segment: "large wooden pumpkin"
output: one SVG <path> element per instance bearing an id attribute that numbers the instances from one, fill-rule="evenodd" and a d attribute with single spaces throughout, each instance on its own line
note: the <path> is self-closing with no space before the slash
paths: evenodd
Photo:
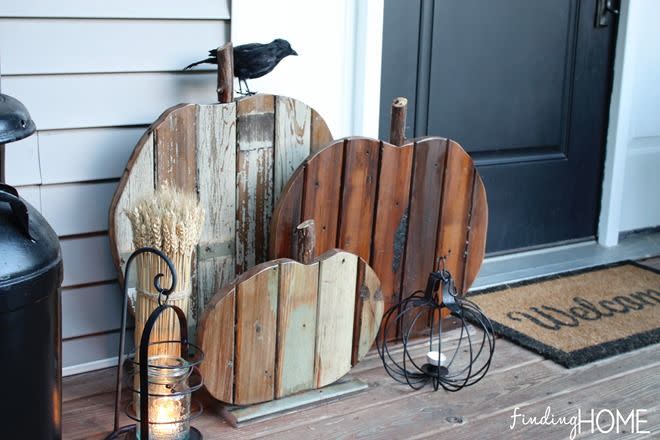
<path id="1" fill-rule="evenodd" d="M 425 286 L 429 273 L 444 264 L 453 276 L 459 292 L 466 292 L 474 281 L 484 257 L 488 212 L 484 185 L 469 155 L 454 141 L 438 137 L 426 137 L 398 146 L 369 138 L 349 138 L 337 140 L 307 159 L 293 175 L 284 190 L 275 209 L 271 225 L 270 257 L 277 258 L 296 256 L 294 234 L 295 227 L 304 219 L 314 219 L 316 223 L 316 252 L 321 253 L 336 247 L 356 254 L 369 263 L 380 279 L 386 308 Z"/>
<path id="2" fill-rule="evenodd" d="M 206 356 L 201 368 L 206 387 L 212 396 L 224 402 L 245 405 L 281 398 L 298 392 L 322 387 L 339 379 L 367 353 L 375 338 L 383 313 L 383 301 L 377 276 L 364 260 L 353 254 L 333 249 L 308 265 L 288 259 L 280 259 L 260 264 L 249 270 L 213 296 L 202 317 L 198 332 L 199 343 Z"/>
<path id="3" fill-rule="evenodd" d="M 315 110 L 295 99 L 270 95 L 255 95 L 227 103 L 205 105 L 183 104 L 168 109 L 144 134 L 133 151 L 113 198 L 109 214 L 109 228 L 112 254 L 121 281 L 125 260 L 133 249 L 131 228 L 125 212 L 135 201 L 151 194 L 161 185 L 168 184 L 197 194 L 206 212 L 206 218 L 193 270 L 197 279 L 190 319 L 194 323 L 205 304 L 217 289 L 232 281 L 236 275 L 267 259 L 268 227 L 274 203 L 292 173 L 307 156 L 331 140 L 331 135 L 324 121 Z"/>

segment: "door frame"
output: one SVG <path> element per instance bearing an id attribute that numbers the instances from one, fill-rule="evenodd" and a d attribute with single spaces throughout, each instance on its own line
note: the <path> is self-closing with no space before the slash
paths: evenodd
<path id="1" fill-rule="evenodd" d="M 617 246 L 619 239 L 621 213 L 626 161 L 626 141 L 629 134 L 629 118 L 633 84 L 632 79 L 634 48 L 630 47 L 633 43 L 627 37 L 630 0 L 621 0 L 620 14 L 614 59 L 614 70 L 605 150 L 605 158 L 597 235 L 597 242 L 603 246 Z M 371 57 L 355 57 L 355 71 L 362 75 L 355 75 L 354 93 L 356 109 L 362 109 L 359 117 L 353 127 L 356 133 L 377 137 L 379 126 L 379 97 L 380 93 L 382 52 L 384 0 L 366 0 L 356 5 L 356 10 L 364 9 L 368 14 L 355 12 L 355 45 L 365 54 L 371 54 Z M 434 0 L 421 0 L 423 4 Z M 378 60 L 377 68 L 373 67 Z M 378 92 L 374 91 L 377 84 Z"/>

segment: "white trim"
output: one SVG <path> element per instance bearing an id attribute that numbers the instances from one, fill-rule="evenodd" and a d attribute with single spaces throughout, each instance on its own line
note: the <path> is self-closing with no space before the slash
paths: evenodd
<path id="1" fill-rule="evenodd" d="M 355 41 L 353 88 L 353 98 L 352 103 L 353 113 L 352 130 L 354 134 L 378 138 L 379 124 L 382 54 L 384 0 L 368 0 L 356 2 L 354 35 Z"/>
<path id="2" fill-rule="evenodd" d="M 621 220 L 622 201 L 624 186 L 627 147 L 630 136 L 630 118 L 634 83 L 632 70 L 635 68 L 633 44 L 629 37 L 634 28 L 634 23 L 629 22 L 634 15 L 630 10 L 634 2 L 624 0 L 621 5 L 614 65 L 614 73 L 607 140 L 606 146 L 601 201 L 601 209 L 598 228 L 598 243 L 604 246 L 613 246 L 618 245 Z"/>
<path id="3" fill-rule="evenodd" d="M 113 356 L 112 358 L 102 359 L 80 364 L 73 365 L 62 368 L 62 376 L 65 377 L 111 367 L 116 367 L 118 363 L 118 358 Z"/>

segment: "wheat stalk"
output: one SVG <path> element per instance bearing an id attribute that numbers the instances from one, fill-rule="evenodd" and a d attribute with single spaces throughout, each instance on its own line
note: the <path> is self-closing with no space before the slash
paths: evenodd
<path id="1" fill-rule="evenodd" d="M 187 314 L 192 285 L 191 274 L 192 258 L 193 252 L 200 238 L 204 219 L 204 211 L 193 194 L 183 192 L 168 186 L 163 186 L 153 195 L 139 201 L 126 212 L 131 224 L 133 235 L 133 245 L 137 248 L 148 246 L 159 249 L 169 257 L 175 267 L 178 277 L 176 289 L 170 296 L 169 303 L 180 307 Z M 145 323 L 151 313 L 158 305 L 158 294 L 153 285 L 154 276 L 159 273 L 165 274 L 161 279 L 161 286 L 166 287 L 171 284 L 171 275 L 166 263 L 154 253 L 140 254 L 136 260 L 138 275 L 137 280 L 135 345 L 137 350 Z M 152 332 L 151 341 L 176 340 L 180 338 L 177 320 L 172 310 L 167 310 L 159 319 Z M 159 354 L 177 354 L 179 347 L 164 344 L 150 348 L 149 356 Z"/>

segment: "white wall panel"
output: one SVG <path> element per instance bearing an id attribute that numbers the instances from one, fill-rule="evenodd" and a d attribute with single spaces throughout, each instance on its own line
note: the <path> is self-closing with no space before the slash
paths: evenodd
<path id="1" fill-rule="evenodd" d="M 81 336 L 94 333 L 105 332 L 119 329 L 121 324 L 121 313 L 122 299 L 121 292 L 117 283 L 110 283 L 62 290 L 62 312 L 63 322 L 62 335 L 64 339 Z"/>
<path id="2" fill-rule="evenodd" d="M 117 73 L 111 74 L 43 75 L 12 76 L 3 77 L 2 82 L 3 93 L 9 94 L 21 100 L 29 110 L 40 130 L 52 129 L 151 124 L 167 108 L 182 102 L 212 102 L 216 100 L 216 89 L 217 75 L 213 73 Z"/>
<path id="3" fill-rule="evenodd" d="M 39 131 L 39 151 L 41 166 L 41 178 L 44 184 L 48 184 L 117 178 L 121 176 L 131 153 L 137 142 L 147 128 L 147 125 L 139 127 L 86 129 L 43 131 Z"/>
<path id="4" fill-rule="evenodd" d="M 24 199 L 40 212 L 41 210 L 41 186 L 34 185 L 30 186 L 16 187 L 20 197 Z"/>
<path id="5" fill-rule="evenodd" d="M 41 193 L 42 213 L 58 235 L 63 236 L 108 231 L 108 209 L 117 185 L 117 181 L 100 183 L 81 183 L 57 185 L 46 185 L 41 187 Z"/>
<path id="6" fill-rule="evenodd" d="M 111 281 L 116 279 L 116 272 L 113 265 L 109 245 L 109 241 L 107 235 L 100 235 L 77 238 L 70 238 L 61 240 L 61 244 L 64 266 L 64 274 L 63 287 L 107 281 Z"/>
<path id="7" fill-rule="evenodd" d="M 0 19 L 0 40 L 14 43 L 0 45 L 0 56 L 3 66 L 2 75 L 27 74 L 106 72 L 176 71 L 197 60 L 205 57 L 208 49 L 218 47 L 227 41 L 229 28 L 227 22 L 222 20 L 111 20 L 93 19 L 89 20 L 71 19 Z"/>
<path id="8" fill-rule="evenodd" d="M 0 4 L 0 16 L 23 17 L 87 17 L 110 18 L 168 18 L 183 19 L 187 18 L 204 19 L 229 19 L 229 6 L 230 0 L 190 0 L 186 1 L 174 0 L 124 0 L 102 1 L 76 0 L 29 0 L 11 1 L 3 0 Z"/>
<path id="9" fill-rule="evenodd" d="M 38 140 L 36 134 L 29 137 L 12 143 L 5 144 L 5 158 L 6 162 L 5 177 L 6 183 L 14 186 L 25 185 L 36 185 L 41 183 L 39 160 L 39 155 Z"/>

